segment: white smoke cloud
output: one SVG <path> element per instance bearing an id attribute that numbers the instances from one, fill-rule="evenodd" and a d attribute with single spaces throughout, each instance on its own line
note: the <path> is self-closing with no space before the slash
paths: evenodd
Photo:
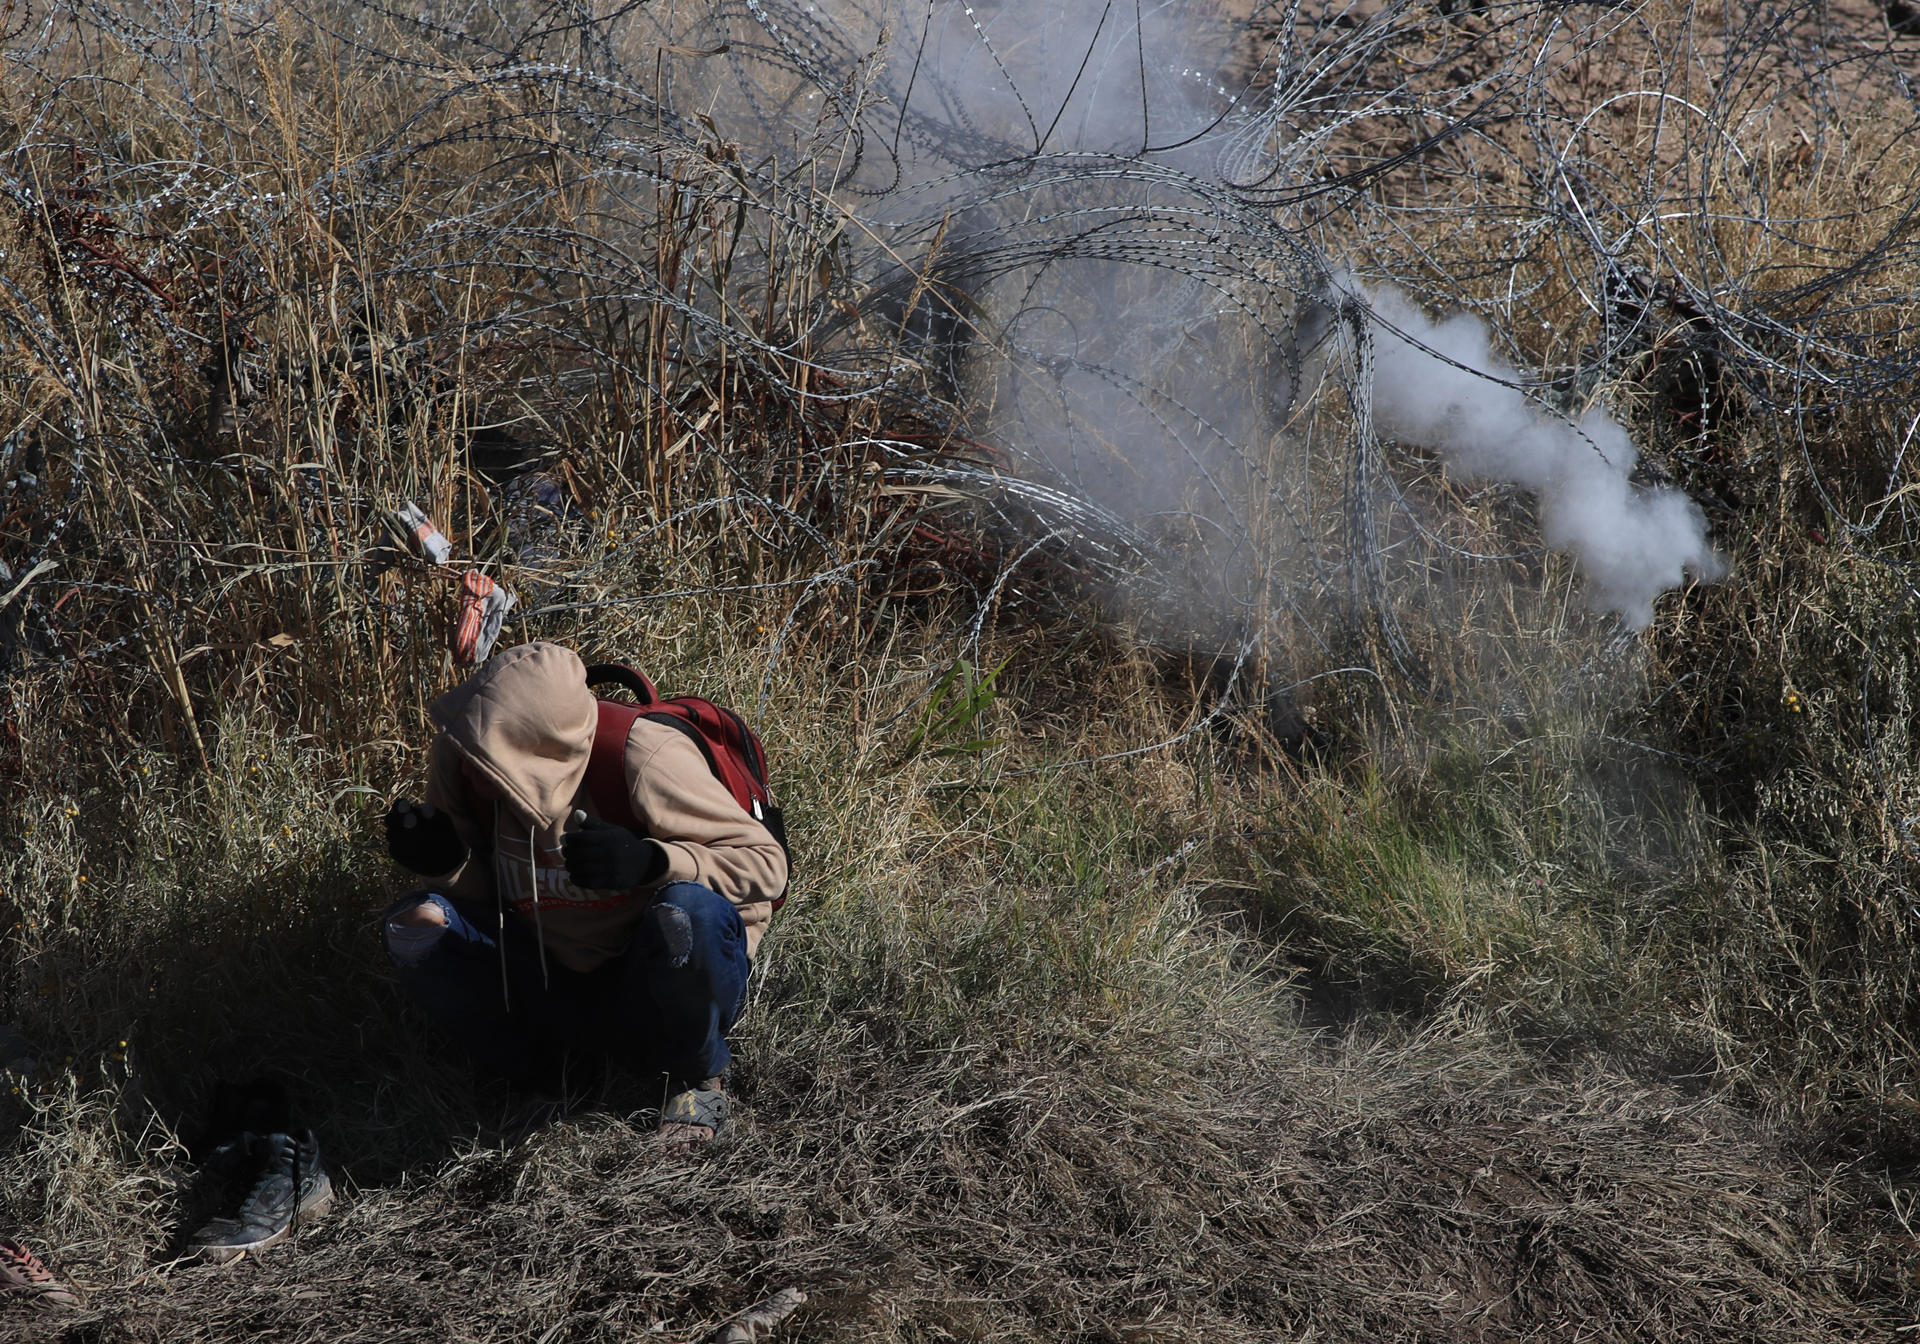
<path id="1" fill-rule="evenodd" d="M 854 269 L 904 306 L 896 318 L 969 405 L 974 431 L 1116 517 L 1178 540 L 1192 573 L 1154 575 L 1181 593 L 1180 615 L 1198 628 L 1234 628 L 1274 611 L 1314 612 L 1321 594 L 1346 592 L 1323 563 L 1330 545 L 1314 482 L 1339 468 L 1328 439 L 1295 430 L 1298 395 L 1314 396 L 1294 358 L 1314 340 L 1292 327 L 1328 278 L 1323 255 L 1223 189 L 1236 156 L 1275 133 L 1257 98 L 1228 87 L 1241 6 L 1209 3 L 977 0 L 967 6 L 910 0 L 762 0 L 719 11 L 713 30 L 643 29 L 680 9 L 647 6 L 633 21 L 655 46 L 728 54 L 684 60 L 675 80 L 757 161 L 829 164 L 838 199 L 861 223 L 846 232 Z M 1537 497 L 1545 544 L 1574 558 L 1589 603 L 1643 629 L 1661 592 L 1726 573 L 1698 508 L 1679 491 L 1632 484 L 1637 450 L 1617 421 L 1598 411 L 1575 424 L 1553 417 L 1513 385 L 1528 379 L 1494 352 L 1488 330 L 1471 315 L 1434 323 L 1395 289 L 1365 295 L 1376 316 L 1371 394 L 1376 424 L 1390 437 L 1437 452 L 1457 474 L 1521 486 Z M 758 56 L 768 30 L 809 59 L 784 72 Z M 1326 384 L 1351 387 L 1351 362 Z M 1363 293 L 1349 275 L 1333 276 L 1335 287 Z"/>
<path id="2" fill-rule="evenodd" d="M 1614 611 L 1629 629 L 1642 630 L 1652 621 L 1655 598 L 1690 581 L 1714 581 L 1727 573 L 1727 563 L 1708 541 L 1705 517 L 1680 490 L 1636 485 L 1629 480 L 1639 454 L 1623 427 L 1603 411 L 1593 410 L 1577 423 L 1551 416 L 1513 384 L 1525 381 L 1517 369 L 1493 352 L 1487 328 L 1465 313 L 1434 323 L 1391 286 L 1383 286 L 1364 295 L 1375 317 L 1371 396 L 1375 423 L 1384 435 L 1437 452 L 1454 469 L 1473 479 L 1513 483 L 1531 492 L 1539 502 L 1545 543 L 1571 556 L 1586 584 L 1586 597 L 1595 610 Z"/>

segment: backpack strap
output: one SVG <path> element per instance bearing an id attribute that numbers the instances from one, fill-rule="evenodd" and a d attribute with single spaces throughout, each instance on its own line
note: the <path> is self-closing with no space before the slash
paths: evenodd
<path id="1" fill-rule="evenodd" d="M 633 811 L 627 785 L 625 764 L 627 740 L 633 725 L 643 712 L 640 706 L 617 701 L 599 700 L 595 735 L 585 774 L 585 782 L 601 818 L 640 833 L 645 833 Z"/>
<path id="2" fill-rule="evenodd" d="M 681 713 L 656 711 L 643 714 L 649 721 L 663 724 L 676 729 L 689 739 L 701 753 L 710 773 L 732 792 L 732 783 L 723 771 L 716 757 L 711 743 L 695 724 Z"/>
<path id="3" fill-rule="evenodd" d="M 771 801 L 771 792 L 766 783 L 764 763 L 756 737 L 739 715 L 698 696 L 679 696 L 668 699 L 645 713 L 648 720 L 671 724 L 693 739 L 702 751 L 711 771 L 752 815 L 754 800 Z"/>

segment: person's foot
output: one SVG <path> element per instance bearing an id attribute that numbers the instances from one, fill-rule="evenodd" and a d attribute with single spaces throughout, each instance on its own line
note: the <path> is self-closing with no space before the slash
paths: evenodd
<path id="1" fill-rule="evenodd" d="M 258 1178 L 234 1215 L 213 1218 L 191 1237 L 186 1249 L 215 1263 L 226 1263 L 251 1252 L 258 1252 L 287 1238 L 297 1226 L 323 1214 L 333 1200 L 333 1189 L 311 1132 L 295 1136 L 283 1133 L 268 1134 L 254 1140 L 260 1167 Z"/>
<path id="2" fill-rule="evenodd" d="M 696 1148 L 713 1140 L 726 1123 L 729 1110 L 728 1099 L 723 1089 L 722 1079 L 713 1077 L 673 1093 L 662 1106 L 658 1140 L 663 1147 L 678 1151 Z"/>
<path id="3" fill-rule="evenodd" d="M 78 1308 L 79 1301 L 71 1289 L 56 1279 L 36 1255 L 19 1242 L 0 1236 L 0 1302 L 27 1299 L 42 1307 Z"/>

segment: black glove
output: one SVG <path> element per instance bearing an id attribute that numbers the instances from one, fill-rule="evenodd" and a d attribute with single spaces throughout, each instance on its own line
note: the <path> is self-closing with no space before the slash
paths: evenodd
<path id="1" fill-rule="evenodd" d="M 595 818 L 581 816 L 575 829 L 563 836 L 562 847 L 569 879 L 578 887 L 593 890 L 620 891 L 651 884 L 665 874 L 669 859 L 659 842 L 643 838 L 624 827 Z"/>
<path id="2" fill-rule="evenodd" d="M 467 856 L 467 848 L 455 831 L 451 818 L 431 805 L 402 799 L 394 803 L 385 817 L 388 850 L 394 861 L 413 872 L 428 876 L 442 875 L 458 867 Z"/>

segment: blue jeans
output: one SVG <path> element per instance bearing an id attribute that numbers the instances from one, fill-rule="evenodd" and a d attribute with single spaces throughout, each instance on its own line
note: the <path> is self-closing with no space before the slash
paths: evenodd
<path id="1" fill-rule="evenodd" d="M 426 900 L 439 904 L 449 925 L 423 958 L 409 964 L 393 957 L 404 992 L 433 1023 L 471 1055 L 481 1072 L 526 1087 L 558 1091 L 564 1054 L 620 1063 L 642 1074 L 657 1071 L 683 1083 L 721 1075 L 731 1058 L 726 1040 L 742 1005 L 750 966 L 741 919 L 732 904 L 700 883 L 682 882 L 663 886 L 656 899 L 686 912 L 692 929 L 692 951 L 684 966 L 673 967 L 652 918 L 641 918 L 627 953 L 589 973 L 575 972 L 548 958 L 548 980 L 543 986 L 536 930 L 510 913 L 501 940 L 499 915 L 491 908 L 429 892 L 411 894 L 390 908 L 387 919 Z"/>

